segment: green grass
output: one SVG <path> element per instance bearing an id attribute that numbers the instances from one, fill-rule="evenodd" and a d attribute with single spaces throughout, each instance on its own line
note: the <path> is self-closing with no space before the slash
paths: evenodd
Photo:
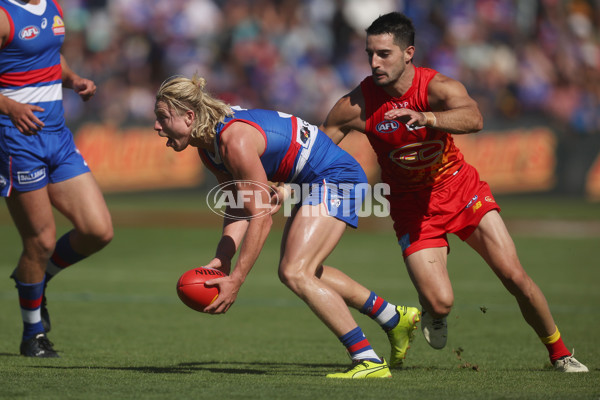
<path id="1" fill-rule="evenodd" d="M 598 237 L 564 237 L 514 234 L 523 265 L 546 295 L 566 343 L 591 370 L 590 374 L 557 374 L 550 367 L 545 349 L 523 320 L 515 302 L 480 258 L 462 242 L 452 238 L 449 269 L 456 297 L 455 307 L 449 319 L 449 341 L 445 350 L 431 350 L 418 332 L 402 371 L 394 371 L 392 380 L 334 381 L 325 379 L 324 374 L 344 368 L 348 362 L 342 346 L 307 307 L 278 281 L 276 270 L 280 232 L 278 224 L 231 310 L 226 315 L 212 316 L 190 311 L 178 300 L 174 286 L 181 272 L 210 260 L 220 232 L 211 219 L 209 227 L 201 227 L 202 216 L 191 218 L 200 221 L 198 228 L 161 223 L 162 219 L 144 219 L 138 228 L 133 220 L 115 221 L 116 235 L 114 241 L 100 253 L 63 273 L 50 283 L 48 294 L 53 326 L 50 336 L 62 358 L 42 361 L 18 356 L 21 323 L 14 285 L 10 279 L 0 279 L 0 399 L 346 399 L 350 398 L 431 399 L 598 399 L 600 395 L 600 352 L 595 334 L 600 331 L 600 269 L 597 264 Z M 406 273 L 392 232 L 379 230 L 349 230 L 328 261 L 389 300 L 399 304 L 417 305 L 416 293 Z M 508 218 L 580 218 L 599 207 L 549 200 L 514 198 L 501 203 Z M 166 215 L 169 204 L 179 212 L 193 212 L 198 196 L 184 194 L 174 199 L 164 194 L 147 199 L 136 195 L 108 197 L 111 209 L 120 215 L 140 209 Z M 20 252 L 18 235 L 2 209 L 0 213 L 0 272 L 8 277 Z M 384 333 L 364 315 L 354 314 L 377 352 L 387 357 L 389 349 Z"/>

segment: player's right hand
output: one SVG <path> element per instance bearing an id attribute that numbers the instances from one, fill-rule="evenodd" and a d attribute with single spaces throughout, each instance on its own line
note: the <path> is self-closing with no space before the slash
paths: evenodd
<path id="1" fill-rule="evenodd" d="M 10 104 L 8 115 L 14 125 L 22 134 L 29 135 L 34 135 L 46 125 L 34 114 L 34 111 L 43 112 L 44 109 L 35 105 L 18 103 L 17 101 Z"/>
<path id="2" fill-rule="evenodd" d="M 205 282 L 205 286 L 218 286 L 219 290 L 219 294 L 215 301 L 204 309 L 203 312 L 211 314 L 222 314 L 227 312 L 236 299 L 242 283 L 234 277 L 230 275 L 225 277 L 212 279 Z"/>

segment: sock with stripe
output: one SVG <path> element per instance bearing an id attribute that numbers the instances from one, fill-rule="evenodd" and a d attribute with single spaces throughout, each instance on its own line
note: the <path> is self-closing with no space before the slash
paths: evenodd
<path id="1" fill-rule="evenodd" d="M 556 330 L 553 335 L 546 337 L 540 337 L 540 339 L 544 344 L 548 350 L 551 362 L 552 363 L 563 357 L 567 356 L 571 356 L 571 352 L 567 349 L 563 342 L 559 331 L 556 326 Z"/>
<path id="2" fill-rule="evenodd" d="M 23 340 L 30 339 L 39 333 L 43 333 L 44 329 L 41 320 L 40 306 L 42 302 L 44 286 L 45 282 L 43 281 L 37 283 L 29 284 L 21 282 L 15 279 L 16 285 L 18 292 L 19 300 L 24 328 L 23 329 Z"/>
<path id="3" fill-rule="evenodd" d="M 386 301 L 382 298 L 378 296 L 372 291 L 368 299 L 360 310 L 360 312 L 369 316 L 379 324 L 386 331 L 387 331 L 393 328 L 398 324 L 400 317 L 396 309 L 396 306 Z"/>
<path id="4" fill-rule="evenodd" d="M 358 360 L 367 360 L 380 363 L 381 359 L 377 355 L 366 338 L 360 327 L 356 327 L 356 328 L 338 338 L 347 349 L 353 361 Z"/>
<path id="5" fill-rule="evenodd" d="M 67 232 L 58 240 L 53 254 L 47 264 L 46 271 L 46 283 L 57 274 L 66 268 L 78 262 L 87 257 L 76 252 L 72 247 L 70 241 L 70 236 L 71 232 Z"/>

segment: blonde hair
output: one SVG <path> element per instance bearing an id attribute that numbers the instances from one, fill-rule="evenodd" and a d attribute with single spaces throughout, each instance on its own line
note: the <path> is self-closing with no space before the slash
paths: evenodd
<path id="1" fill-rule="evenodd" d="M 234 115 L 229 105 L 221 100 L 214 98 L 204 90 L 207 81 L 203 78 L 195 75 L 191 79 L 180 76 L 176 76 L 168 79 L 162 83 L 156 95 L 156 102 L 161 101 L 165 103 L 170 110 L 174 110 L 179 115 L 188 110 L 194 111 L 196 117 L 192 126 L 191 137 L 198 138 L 208 141 L 212 141 L 215 137 L 217 124 L 222 123 L 227 116 Z"/>

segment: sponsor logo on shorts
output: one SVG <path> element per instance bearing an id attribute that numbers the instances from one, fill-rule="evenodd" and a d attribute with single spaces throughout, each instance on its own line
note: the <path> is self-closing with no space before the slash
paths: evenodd
<path id="1" fill-rule="evenodd" d="M 475 195 L 466 206 L 465 208 L 468 208 L 472 206 L 474 202 L 478 200 L 478 195 Z"/>
<path id="2" fill-rule="evenodd" d="M 0 188 L 4 188 L 7 184 L 7 179 L 2 175 L 0 175 Z"/>
<path id="3" fill-rule="evenodd" d="M 383 133 L 392 133 L 396 131 L 400 126 L 400 125 L 397 121 L 393 120 L 385 120 L 376 125 L 376 129 L 378 132 Z"/>
<path id="4" fill-rule="evenodd" d="M 30 184 L 38 182 L 46 178 L 46 171 L 45 167 L 43 167 L 33 171 L 21 171 L 17 172 L 17 176 L 19 184 Z"/>
<path id="5" fill-rule="evenodd" d="M 408 233 L 402 236 L 399 241 L 399 245 L 400 245 L 403 251 L 406 251 L 409 246 L 411 245 L 410 241 L 410 237 Z"/>
<path id="6" fill-rule="evenodd" d="M 485 199 L 486 202 L 490 202 L 495 203 L 495 202 L 494 198 L 490 196 L 486 196 Z"/>
<path id="7" fill-rule="evenodd" d="M 341 200 L 336 196 L 330 199 L 330 203 L 331 207 L 338 208 L 341 204 Z"/>

